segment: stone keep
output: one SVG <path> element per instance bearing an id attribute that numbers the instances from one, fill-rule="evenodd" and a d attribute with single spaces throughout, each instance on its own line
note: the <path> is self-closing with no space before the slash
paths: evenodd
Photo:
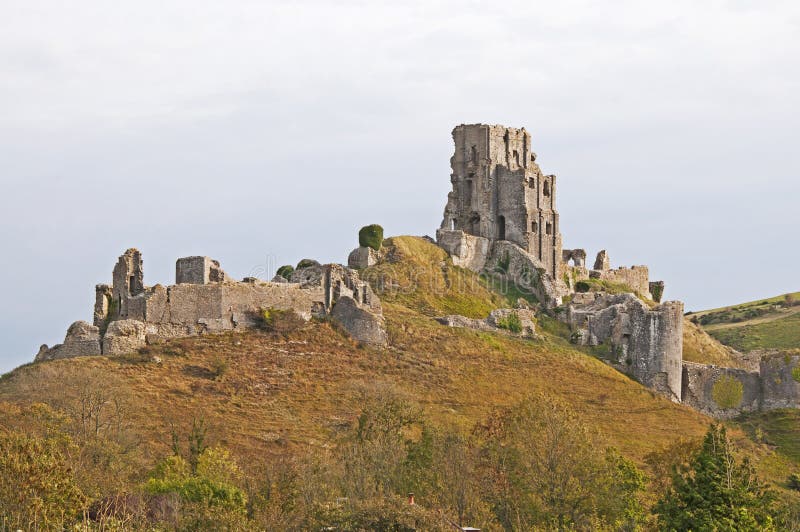
<path id="1" fill-rule="evenodd" d="M 449 194 L 441 228 L 437 235 L 439 241 L 447 237 L 446 232 L 457 231 L 494 241 L 509 241 L 519 246 L 543 264 L 546 271 L 553 279 L 557 279 L 562 258 L 562 245 L 559 230 L 559 215 L 555 209 L 556 179 L 555 175 L 544 175 L 536 163 L 536 156 L 531 149 L 531 136 L 526 130 L 496 125 L 472 124 L 457 126 L 452 132 L 455 148 L 451 161 L 451 181 L 453 189 Z"/>

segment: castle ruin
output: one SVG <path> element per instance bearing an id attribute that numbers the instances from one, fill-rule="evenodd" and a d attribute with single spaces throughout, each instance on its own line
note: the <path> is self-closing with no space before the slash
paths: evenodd
<path id="1" fill-rule="evenodd" d="M 169 286 L 144 286 L 142 254 L 136 249 L 128 249 L 119 259 L 113 270 L 111 285 L 101 284 L 96 286 L 93 324 L 80 321 L 71 325 L 63 343 L 52 347 L 42 346 L 35 360 L 45 360 L 78 356 L 123 354 L 134 351 L 146 345 L 174 338 L 255 328 L 263 309 L 292 310 L 304 319 L 329 317 L 337 321 L 356 339 L 362 342 L 381 345 L 387 343 L 380 301 L 366 282 L 360 280 L 357 272 L 337 264 L 321 265 L 314 261 L 304 261 L 304 266 L 295 270 L 288 281 L 278 277 L 268 282 L 249 277 L 240 282 L 229 279 L 216 260 L 200 256 L 180 258 L 176 263 L 176 284 Z"/>
<path id="2" fill-rule="evenodd" d="M 678 301 L 661 302 L 665 286 L 663 281 L 650 281 L 648 266 L 613 267 L 606 249 L 599 251 L 590 270 L 585 249 L 563 249 L 560 222 L 556 204 L 556 176 L 542 173 L 531 145 L 531 135 L 523 128 L 511 128 L 499 125 L 463 124 L 453 129 L 454 153 L 450 161 L 452 190 L 448 196 L 441 225 L 436 234 L 438 244 L 449 253 L 455 265 L 491 276 L 501 276 L 535 296 L 546 310 L 571 327 L 573 343 L 594 347 L 607 363 L 675 402 L 683 402 L 714 417 L 729 417 L 743 411 L 800 405 L 800 383 L 791 378 L 793 370 L 800 365 L 800 357 L 765 357 L 757 371 L 683 362 L 683 304 Z M 715 397 L 721 381 L 740 395 L 735 404 L 719 406 Z M 462 324 L 470 322 L 451 316 L 442 318 L 442 323 Z"/>
<path id="3" fill-rule="evenodd" d="M 585 248 L 564 249 L 556 200 L 556 176 L 542 173 L 531 147 L 531 136 L 526 130 L 495 125 L 463 124 L 453 129 L 454 153 L 451 159 L 451 188 L 435 241 L 451 256 L 453 264 L 483 274 L 501 277 L 537 298 L 542 310 L 569 325 L 573 343 L 592 347 L 609 364 L 666 397 L 716 417 L 729 417 L 747 411 L 800 406 L 800 355 L 764 356 L 757 371 L 683 362 L 683 304 L 678 301 L 661 302 L 665 282 L 650 280 L 648 266 L 612 267 L 608 252 L 599 250 L 590 270 Z M 377 264 L 381 255 L 371 248 L 359 247 L 348 256 L 348 267 L 303 260 L 287 279 L 277 276 L 269 282 L 250 277 L 237 282 L 229 277 L 215 260 L 200 255 L 177 259 L 175 284 L 146 286 L 141 252 L 128 248 L 113 268 L 111 284 L 96 285 L 93 324 L 81 321 L 72 323 L 62 344 L 41 347 L 36 361 L 77 356 L 122 354 L 171 338 L 249 329 L 256 326 L 262 309 L 292 310 L 307 321 L 313 317 L 334 319 L 358 341 L 376 345 L 388 344 L 380 302 L 368 283 L 360 279 L 357 270 Z M 499 332 L 512 313 L 520 322 L 520 337 L 535 338 L 535 314 L 526 304 L 517 309 L 495 309 L 484 321 L 455 315 L 437 318 L 444 325 Z M 726 402 L 719 399 L 722 385 L 725 389 Z"/>

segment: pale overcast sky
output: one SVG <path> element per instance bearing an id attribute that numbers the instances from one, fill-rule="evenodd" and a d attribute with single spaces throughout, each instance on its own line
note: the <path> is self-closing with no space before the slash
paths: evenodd
<path id="1" fill-rule="evenodd" d="M 800 96 L 800 3 L 747 1 L 613 2 L 330 2 L 80 1 L 0 0 L 0 279 L 4 286 L 0 315 L 0 370 L 30 361 L 41 343 L 59 343 L 72 320 L 90 320 L 96 282 L 109 282 L 115 259 L 129 246 L 143 250 L 146 284 L 174 282 L 174 259 L 188 255 L 212 255 L 236 278 L 306 258 L 344 262 L 361 225 L 380 222 L 389 234 L 433 234 L 440 223 L 449 185 L 450 130 L 459 123 L 497 123 L 529 129 L 543 171 L 559 175 L 558 202 L 565 248 L 608 249 L 613 265 L 649 264 L 653 278 L 667 281 L 666 298 L 684 300 L 689 311 L 800 290 L 798 231 L 800 223 L 797 146 Z"/>

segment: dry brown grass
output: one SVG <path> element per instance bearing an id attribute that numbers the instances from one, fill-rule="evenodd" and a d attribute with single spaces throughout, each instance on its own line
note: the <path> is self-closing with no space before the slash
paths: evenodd
<path id="1" fill-rule="evenodd" d="M 25 366 L 0 379 L 0 424 L 24 426 L 26 421 L 16 414 L 15 406 L 45 401 L 53 404 L 74 399 L 86 374 L 101 375 L 108 385 L 123 392 L 132 407 L 127 414 L 140 442 L 143 459 L 141 474 L 160 457 L 170 453 L 170 426 L 188 430 L 193 419 L 204 418 L 209 428 L 209 443 L 219 443 L 231 449 L 245 468 L 254 470 L 266 457 L 334 446 L 337 437 L 360 413 L 362 389 L 385 383 L 415 399 L 433 421 L 468 432 L 496 409 L 512 405 L 531 392 L 540 392 L 568 402 L 584 419 L 602 433 L 606 442 L 641 464 L 647 453 L 662 448 L 679 437 L 700 438 L 711 420 L 686 407 L 669 402 L 555 335 L 544 334 L 537 341 L 445 327 L 429 316 L 463 308 L 478 316 L 504 300 L 470 277 L 470 273 L 450 265 L 437 248 L 419 239 L 395 240 L 395 263 L 380 265 L 371 271 L 385 273 L 400 283 L 407 283 L 419 264 L 427 265 L 424 282 L 443 287 L 439 292 L 416 287 L 383 298 L 391 347 L 385 348 L 362 347 L 326 322 L 315 322 L 283 335 L 254 332 L 189 338 L 148 347 L 139 354 L 123 357 L 93 357 L 54 361 Z M 220 364 L 225 366 L 224 378 L 216 378 Z M 469 282 L 465 285 L 452 282 L 459 277 Z M 150 361 L 157 355 L 162 363 Z"/>
<path id="2" fill-rule="evenodd" d="M 693 323 L 688 319 L 684 319 L 683 344 L 683 359 L 692 362 L 708 364 L 712 364 L 729 367 L 742 367 L 740 360 L 736 353 L 733 349 L 722 344 L 697 325 Z"/>

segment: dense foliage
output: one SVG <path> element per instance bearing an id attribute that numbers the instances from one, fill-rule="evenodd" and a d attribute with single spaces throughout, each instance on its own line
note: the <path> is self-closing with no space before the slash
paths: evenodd
<path id="1" fill-rule="evenodd" d="M 380 250 L 383 243 L 384 233 L 382 226 L 376 224 L 372 224 L 362 227 L 359 231 L 359 245 L 363 247 L 369 247 L 377 251 Z"/>
<path id="2" fill-rule="evenodd" d="M 686 467 L 675 469 L 671 486 L 655 508 L 663 530 L 704 530 L 761 531 L 774 529 L 772 517 L 773 495 L 757 477 L 748 459 L 737 460 L 725 428 L 720 425 L 711 425 L 700 450 Z"/>

